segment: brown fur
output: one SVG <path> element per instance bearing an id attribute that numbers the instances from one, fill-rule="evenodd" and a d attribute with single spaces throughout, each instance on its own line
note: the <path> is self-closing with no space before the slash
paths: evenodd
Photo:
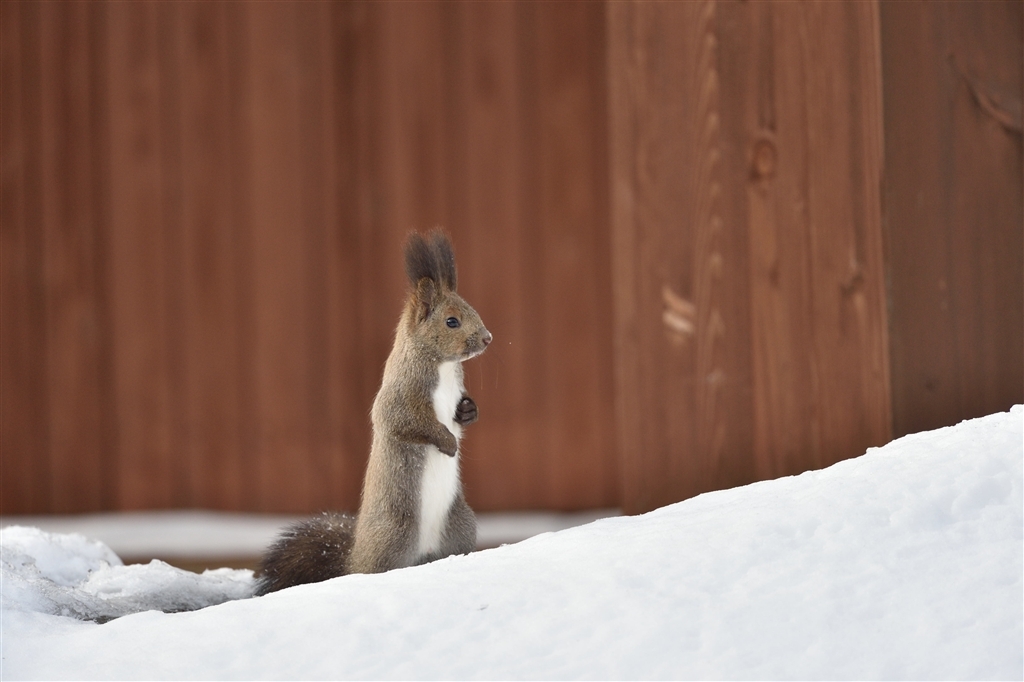
<path id="1" fill-rule="evenodd" d="M 333 576 L 343 574 L 346 560 L 351 549 L 355 518 L 349 515 L 331 512 L 325 512 L 320 515 L 303 521 L 286 528 L 268 550 L 262 559 L 258 579 L 258 594 L 264 594 L 295 585 L 321 581 Z"/>
<path id="2" fill-rule="evenodd" d="M 288 528 L 263 557 L 257 578 L 257 594 L 263 594 L 296 584 L 321 581 L 344 574 L 380 572 L 474 550 L 476 532 L 475 517 L 465 501 L 459 483 L 445 517 L 439 550 L 423 555 L 419 554 L 421 480 L 431 445 L 452 458 L 458 455 L 458 436 L 439 420 L 433 401 L 442 363 L 452 363 L 461 383 L 461 362 L 482 353 L 492 338 L 475 311 L 455 291 L 457 280 L 454 256 L 448 238 L 436 231 L 427 240 L 417 234 L 410 235 L 405 252 L 405 263 L 412 290 L 407 299 L 396 332 L 394 346 L 385 366 L 382 384 L 372 408 L 373 438 L 358 518 L 328 513 Z M 464 392 L 458 403 L 451 407 L 456 431 L 477 420 L 477 406 Z"/>

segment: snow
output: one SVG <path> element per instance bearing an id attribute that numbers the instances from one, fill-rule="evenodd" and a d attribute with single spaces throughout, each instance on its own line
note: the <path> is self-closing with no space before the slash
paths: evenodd
<path id="1" fill-rule="evenodd" d="M 259 557 L 282 528 L 300 520 L 301 516 L 237 513 L 197 510 L 183 510 L 75 515 L 17 516 L 0 516 L 0 527 L 15 525 L 35 527 L 53 533 L 77 533 L 103 542 L 121 558 L 159 558 L 170 561 L 177 559 L 214 559 Z M 543 512 L 478 513 L 478 548 L 488 548 L 520 541 L 541 533 L 561 530 L 619 514 L 614 508 L 569 513 Z"/>
<path id="2" fill-rule="evenodd" d="M 16 525 L 36 527 L 52 533 L 77 533 L 103 542 L 121 557 L 213 558 L 257 556 L 272 541 L 279 529 L 298 520 L 298 516 L 248 514 L 205 511 L 145 511 L 126 513 L 111 513 L 65 516 L 7 516 L 0 518 L 0 526 Z"/>
<path id="3" fill-rule="evenodd" d="M 123 565 L 119 557 L 104 544 L 77 534 L 51 534 L 36 528 L 13 526 L 0 530 L 0 562 L 3 580 L 0 590 L 3 600 L 3 608 L 103 621 L 151 609 L 173 612 L 199 609 L 230 600 L 250 597 L 252 592 L 252 573 L 247 570 L 219 569 L 198 574 L 176 568 L 156 559 L 147 564 Z"/>
<path id="4" fill-rule="evenodd" d="M 356 575 L 184 613 L 141 612 L 100 624 L 51 613 L 59 599 L 106 594 L 90 585 L 98 573 L 117 583 L 119 562 L 97 542 L 5 528 L 0 539 L 3 554 L 2 675 L 5 679 L 146 679 L 615 678 L 1018 679 L 1024 677 L 1024 469 L 1024 409 L 1014 410 L 901 439 L 827 469 L 700 496 L 641 516 L 610 518 L 518 543 L 379 575 Z M 159 584 L 155 577 L 121 581 L 118 595 L 139 599 L 194 595 L 198 585 Z M 247 572 L 208 572 L 244 584 Z"/>

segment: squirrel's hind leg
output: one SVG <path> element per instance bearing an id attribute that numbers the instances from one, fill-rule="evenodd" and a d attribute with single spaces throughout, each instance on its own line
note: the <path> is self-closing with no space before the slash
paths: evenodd
<path id="1" fill-rule="evenodd" d="M 465 501 L 464 496 L 460 493 L 453 502 L 447 520 L 441 545 L 439 558 L 456 554 L 467 554 L 473 552 L 476 548 L 476 521 L 475 514 Z"/>
<path id="2" fill-rule="evenodd" d="M 326 512 L 286 528 L 265 553 L 256 574 L 255 595 L 259 596 L 295 585 L 318 582 L 344 575 L 346 562 L 352 546 L 356 517 L 340 513 Z"/>

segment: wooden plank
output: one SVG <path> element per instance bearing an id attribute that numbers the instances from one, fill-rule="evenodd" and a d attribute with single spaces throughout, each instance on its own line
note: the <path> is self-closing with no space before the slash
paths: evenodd
<path id="1" fill-rule="evenodd" d="M 37 226 L 41 224 L 42 200 L 40 184 L 40 58 L 38 6 L 6 2 L 0 6 L 0 105 L 0 156 L 4 160 L 0 168 L 0 318 L 0 452 L 0 511 L 5 514 L 37 513 L 51 508 L 46 366 L 45 287 L 43 276 L 42 233 Z"/>
<path id="2" fill-rule="evenodd" d="M 616 398 L 618 403 L 620 448 L 623 459 L 624 509 L 631 512 L 654 508 L 675 499 L 691 478 L 684 466 L 697 460 L 679 456 L 678 447 L 689 448 L 693 440 L 695 406 L 692 393 L 694 362 L 692 338 L 691 246 L 683 226 L 688 207 L 674 180 L 686 176 L 687 133 L 697 126 L 686 127 L 682 102 L 689 80 L 685 71 L 695 64 L 693 32 L 682 29 L 677 40 L 667 38 L 683 26 L 692 26 L 700 7 L 688 4 L 651 6 L 610 4 L 609 9 L 609 75 L 612 162 L 613 230 L 615 234 L 617 373 Z M 664 342 L 663 311 L 681 316 L 668 339 L 672 350 Z M 674 310 L 663 310 L 663 291 L 670 294 Z M 679 88 L 663 87 L 668 81 L 681 83 Z"/>
<path id="3" fill-rule="evenodd" d="M 238 170 L 229 153 L 232 126 L 228 58 L 227 14 L 223 5 L 173 5 L 178 27 L 173 48 L 180 58 L 181 154 L 181 293 L 180 355 L 183 363 L 180 448 L 181 473 L 186 485 L 180 504 L 205 508 L 242 509 L 249 481 L 242 433 L 240 392 L 243 385 L 238 356 L 241 341 L 239 318 L 245 304 L 239 297 L 236 282 L 239 257 L 231 222 L 231 183 Z"/>
<path id="4" fill-rule="evenodd" d="M 895 432 L 901 434 L 933 428 L 1004 409 L 1024 398 L 1024 263 L 1021 154 L 1022 14 L 1020 3 L 967 2 L 937 3 L 908 2 L 882 5 L 881 21 L 885 91 L 885 196 L 891 303 L 893 396 Z"/>
<path id="5" fill-rule="evenodd" d="M 427 2 L 410 6 L 389 4 L 385 18 L 390 46 L 388 63 L 389 73 L 385 84 L 391 115 L 387 119 L 393 128 L 391 138 L 384 151 L 390 162 L 389 220 L 394 238 L 400 244 L 406 231 L 413 229 L 426 230 L 446 220 L 449 191 L 446 185 L 446 156 L 449 152 L 444 143 L 445 85 L 443 37 L 444 27 L 444 9 L 439 3 Z"/>
<path id="6" fill-rule="evenodd" d="M 164 508 L 175 506 L 179 475 L 171 369 L 169 365 L 167 292 L 180 284 L 169 280 L 165 230 L 162 213 L 166 183 L 161 134 L 161 78 L 155 5 L 138 5 L 112 5 L 108 8 L 111 151 L 110 156 L 110 273 L 112 332 L 114 339 L 114 388 L 118 414 L 117 507 L 121 509 Z"/>
<path id="7" fill-rule="evenodd" d="M 809 240 L 806 214 L 807 188 L 797 185 L 803 178 L 797 165 L 807 142 L 800 137 L 806 125 L 799 91 L 783 90 L 781 107 L 776 96 L 787 68 L 803 67 L 799 54 L 790 57 L 790 63 L 776 64 L 781 38 L 775 37 L 777 15 L 770 7 L 759 7 L 737 19 L 751 35 L 750 44 L 755 47 L 745 57 L 757 67 L 756 74 L 744 79 L 744 97 L 752 106 L 745 107 L 744 122 L 753 145 L 748 152 L 752 182 L 748 183 L 749 224 L 751 269 L 751 337 L 754 380 L 755 466 L 760 477 L 775 477 L 807 466 L 807 459 L 818 450 L 816 364 L 808 362 L 813 342 Z M 785 144 L 787 172 L 780 173 L 780 144 Z M 786 126 L 787 138 L 779 142 L 779 124 Z M 783 119 L 787 116 L 802 116 L 791 124 Z"/>
<path id="8" fill-rule="evenodd" d="M 304 506 L 314 488 L 317 475 L 309 459 L 309 415 L 307 339 L 306 334 L 309 311 L 305 288 L 306 256 L 301 218 L 301 192 L 302 160 L 299 155 L 299 132 L 302 113 L 299 109 L 298 40 L 295 6 L 270 4 L 249 8 L 248 52 L 251 63 L 250 145 L 252 252 L 253 295 L 256 301 L 252 360 L 255 373 L 255 395 L 259 440 L 253 463 L 260 511 L 293 511 Z"/>
<path id="9" fill-rule="evenodd" d="M 308 306 L 304 343 L 308 365 L 305 391 L 308 408 L 308 467 L 322 474 L 315 478 L 306 503 L 321 508 L 329 508 L 332 478 L 327 476 L 333 460 L 330 436 L 332 421 L 329 411 L 330 376 L 328 322 L 329 255 L 327 249 L 331 200 L 327 193 L 334 165 L 330 156 L 330 106 L 326 64 L 327 49 L 331 41 L 325 6 L 303 5 L 296 8 L 296 40 L 298 68 L 298 101 L 301 124 L 298 133 L 298 146 L 300 157 L 300 205 L 299 224 L 303 237 L 305 298 Z"/>
<path id="10" fill-rule="evenodd" d="M 542 430 L 541 449 L 531 457 L 537 492 L 534 504 L 549 508 L 582 508 L 614 505 L 618 498 L 615 477 L 615 427 L 612 415 L 611 282 L 606 191 L 608 165 L 607 148 L 604 5 L 571 3 L 553 3 L 526 7 L 524 20 L 535 22 L 529 29 L 535 41 L 535 93 L 519 92 L 535 121 L 534 136 L 524 141 L 535 175 L 519 200 L 535 204 L 536 222 L 524 226 L 531 256 L 521 275 L 528 283 L 531 334 L 539 345 L 525 367 L 537 374 L 534 417 Z"/>
<path id="11" fill-rule="evenodd" d="M 642 335 L 637 324 L 646 317 L 638 311 L 640 280 L 635 218 L 639 201 L 635 182 L 638 136 L 636 104 L 640 87 L 640 65 L 635 63 L 633 46 L 639 29 L 634 6 L 624 3 L 610 3 L 606 9 L 608 64 L 609 186 L 613 281 L 615 400 L 617 440 L 621 477 L 621 500 L 625 511 L 653 507 L 656 494 L 642 473 L 646 470 L 644 458 L 652 452 L 639 440 L 654 430 L 642 429 L 642 420 L 650 419 L 638 399 L 626 400 L 625 395 L 638 397 L 642 394 L 640 345 Z"/>
<path id="12" fill-rule="evenodd" d="M 111 291 L 109 276 L 111 205 L 108 179 L 111 175 L 109 104 L 109 89 L 107 49 L 109 39 L 107 9 L 104 5 L 90 5 L 87 15 L 88 33 L 86 50 L 89 66 L 88 82 L 90 106 L 90 127 L 88 133 L 90 145 L 89 187 L 93 225 L 92 242 L 94 262 L 95 293 L 94 308 L 98 349 L 91 361 L 95 362 L 92 377 L 95 381 L 93 399 L 98 409 L 97 437 L 99 454 L 93 465 L 100 473 L 102 483 L 100 491 L 101 509 L 110 509 L 115 503 L 117 492 L 116 466 L 117 458 L 117 406 L 114 385 L 114 339 L 112 334 Z"/>
<path id="13" fill-rule="evenodd" d="M 986 415 L 1024 402 L 1024 187 L 1021 101 L 1024 97 L 1024 6 L 1020 3 L 959 3 L 945 7 L 951 31 L 950 48 L 945 57 L 958 76 L 951 115 L 954 130 L 953 165 L 957 172 L 956 187 L 952 187 L 951 246 L 955 255 L 950 279 L 954 310 L 958 317 L 956 328 L 962 412 L 957 419 Z"/>
<path id="14" fill-rule="evenodd" d="M 102 242 L 99 197 L 93 184 L 102 180 L 95 174 L 97 154 L 104 154 L 94 121 L 96 107 L 92 60 L 96 56 L 89 43 L 101 37 L 90 31 L 92 9 L 85 5 L 42 5 L 40 14 L 41 82 L 41 164 L 43 201 L 41 219 L 45 295 L 47 379 L 51 505 L 54 512 L 98 510 L 110 504 L 113 485 L 108 465 L 110 456 L 105 417 L 110 402 L 102 390 L 101 370 L 107 366 L 105 358 L 106 323 L 104 305 Z"/>
<path id="15" fill-rule="evenodd" d="M 236 400 L 238 419 L 235 431 L 228 437 L 237 437 L 239 444 L 239 458 L 224 475 L 238 475 L 236 485 L 241 501 L 241 509 L 254 510 L 261 508 L 260 493 L 257 483 L 257 469 L 252 464 L 252 455 L 258 451 L 260 441 L 254 360 L 256 331 L 255 308 L 254 236 L 252 226 L 252 217 L 254 209 L 251 164 L 248 160 L 252 125 L 251 117 L 252 97 L 249 28 L 249 5 L 229 4 L 223 7 L 226 45 L 226 89 L 228 126 L 225 136 L 225 157 L 232 170 L 228 173 L 225 199 L 233 262 L 231 268 L 231 294 L 235 307 L 231 324 L 236 327 L 236 340 L 232 372 L 237 382 Z"/>
<path id="16" fill-rule="evenodd" d="M 876 6 L 871 3 L 816 4 L 760 6 L 753 10 L 770 12 L 758 25 L 769 29 L 773 80 L 770 105 L 775 128 L 758 130 L 764 140 L 755 153 L 766 151 L 772 171 L 760 179 L 759 197 L 751 192 L 751 250 L 761 268 L 752 272 L 755 396 L 758 421 L 757 458 L 759 476 L 780 475 L 827 465 L 887 441 L 891 433 L 880 214 L 881 150 L 881 113 Z"/>
<path id="17" fill-rule="evenodd" d="M 614 253 L 615 257 L 617 397 L 624 486 L 624 507 L 630 511 L 648 510 L 710 489 L 746 482 L 753 430 L 749 427 L 750 371 L 748 341 L 745 225 L 736 195 L 734 140 L 722 137 L 735 127 L 721 96 L 731 84 L 722 85 L 715 3 L 609 6 L 609 44 Z"/>
<path id="18" fill-rule="evenodd" d="M 701 162 L 696 195 L 701 198 L 694 224 L 696 330 L 700 335 L 696 347 L 697 432 L 696 446 L 705 454 L 704 477 L 714 481 L 715 487 L 733 487 L 751 482 L 756 478 L 753 444 L 756 422 L 746 417 L 752 410 L 753 355 L 750 346 L 752 316 L 749 232 L 740 226 L 749 225 L 750 217 L 746 186 L 734 179 L 749 177 L 749 127 L 742 110 L 734 105 L 741 100 L 748 73 L 744 64 L 750 44 L 740 45 L 729 12 L 735 6 L 718 3 L 701 11 L 699 63 L 691 76 L 693 87 L 699 87 L 702 94 L 695 122 L 702 126 L 697 138 Z"/>
<path id="19" fill-rule="evenodd" d="M 183 196 L 186 169 L 183 165 L 182 146 L 185 113 L 181 93 L 182 67 L 181 33 L 183 29 L 180 6 L 165 3 L 155 6 L 155 53 L 157 73 L 157 115 L 155 130 L 159 147 L 160 181 L 158 224 L 164 284 L 160 297 L 155 303 L 161 308 L 164 326 L 160 360 L 166 369 L 166 406 L 170 437 L 169 451 L 173 461 L 168 464 L 171 474 L 163 484 L 172 506 L 193 506 L 197 502 L 191 493 L 188 467 L 182 464 L 188 459 L 189 437 L 186 403 L 188 367 L 185 352 L 185 331 L 188 314 L 185 305 L 185 255 L 186 247 Z"/>

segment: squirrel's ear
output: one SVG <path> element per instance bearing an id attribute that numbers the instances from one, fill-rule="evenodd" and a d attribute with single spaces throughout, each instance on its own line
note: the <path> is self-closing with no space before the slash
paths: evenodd
<path id="1" fill-rule="evenodd" d="M 437 279 L 451 290 L 455 291 L 457 287 L 457 278 L 454 254 L 450 240 L 439 229 L 431 234 L 431 243 L 436 265 Z"/>
<path id="2" fill-rule="evenodd" d="M 436 305 L 440 293 L 437 284 L 431 279 L 427 277 L 423 277 L 417 282 L 414 296 L 416 300 L 417 314 L 416 322 L 420 323 L 426 320 Z"/>
<path id="3" fill-rule="evenodd" d="M 419 233 L 412 233 L 408 238 L 405 249 L 405 260 L 406 272 L 410 282 L 414 287 L 418 287 L 420 281 L 424 278 L 435 279 L 435 259 L 430 247 Z"/>
<path id="4" fill-rule="evenodd" d="M 439 287 L 444 287 L 455 292 L 457 280 L 454 255 L 449 239 L 441 231 L 434 231 L 430 236 L 429 242 L 417 233 L 410 234 L 405 247 L 405 260 L 406 272 L 411 284 L 416 287 L 421 279 L 429 278 Z"/>

